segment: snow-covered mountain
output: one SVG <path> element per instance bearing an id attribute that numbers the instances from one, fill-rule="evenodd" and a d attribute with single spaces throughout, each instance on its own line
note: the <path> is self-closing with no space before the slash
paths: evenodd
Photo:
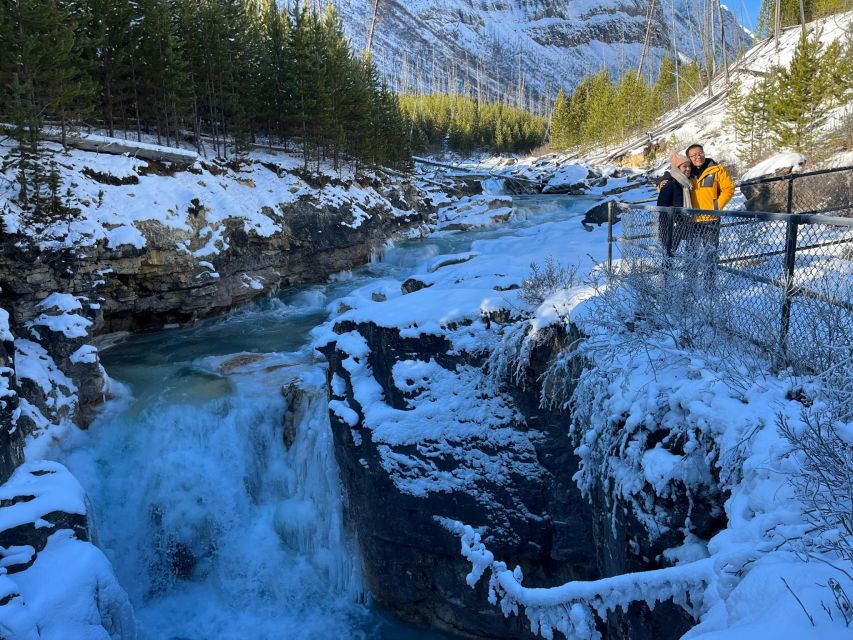
<path id="1" fill-rule="evenodd" d="M 639 65 L 646 29 L 650 0 L 415 0 L 379 0 L 372 52 L 382 72 L 394 89 L 410 91 L 447 90 L 450 86 L 476 95 L 479 86 L 481 95 L 516 100 L 523 94 L 526 105 L 535 107 L 561 87 L 571 89 L 586 74 L 608 66 L 616 78 Z M 645 73 L 655 77 L 662 57 L 677 48 L 681 58 L 700 59 L 702 55 L 701 33 L 706 19 L 703 0 L 663 0 L 654 3 Z M 334 0 L 343 18 L 345 29 L 355 49 L 366 49 L 374 0 Z M 732 54 L 751 46 L 751 38 L 727 9 L 722 8 L 728 51 Z M 719 42 L 715 51 L 721 59 Z"/>

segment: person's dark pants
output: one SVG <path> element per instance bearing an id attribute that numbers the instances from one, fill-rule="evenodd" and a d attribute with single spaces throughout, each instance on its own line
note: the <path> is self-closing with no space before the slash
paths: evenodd
<path id="1" fill-rule="evenodd" d="M 658 228 L 658 238 L 669 259 L 677 250 L 681 240 L 685 238 L 685 227 L 688 223 L 690 217 L 679 211 L 671 213 L 673 220 L 671 228 L 667 222 L 667 213 L 659 213 Z"/>
<path id="2" fill-rule="evenodd" d="M 697 260 L 697 268 L 702 270 L 706 281 L 710 283 L 714 282 L 720 235 L 720 219 L 699 222 L 695 221 L 693 214 L 683 213 L 679 211 L 672 213 L 672 224 L 668 225 L 668 213 L 659 213 L 657 236 L 666 254 L 665 269 L 671 268 L 670 260 L 677 251 L 682 241 L 686 242 L 686 257 Z"/>

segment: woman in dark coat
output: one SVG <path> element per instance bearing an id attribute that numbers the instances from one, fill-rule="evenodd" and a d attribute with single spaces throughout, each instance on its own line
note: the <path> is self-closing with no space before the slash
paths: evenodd
<path id="1" fill-rule="evenodd" d="M 670 156 L 670 169 L 663 175 L 657 201 L 657 206 L 664 207 L 689 208 L 693 207 L 691 196 L 692 185 L 690 181 L 691 163 L 687 156 L 672 152 Z M 677 250 L 679 243 L 683 236 L 679 229 L 686 221 L 681 221 L 675 216 L 672 228 L 673 237 L 670 243 L 670 230 L 667 225 L 667 215 L 661 212 L 659 219 L 658 236 L 663 246 L 669 248 L 668 256 Z"/>

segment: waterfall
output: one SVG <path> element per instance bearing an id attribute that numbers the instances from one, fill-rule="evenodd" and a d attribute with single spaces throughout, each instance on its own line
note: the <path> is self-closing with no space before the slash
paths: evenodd
<path id="1" fill-rule="evenodd" d="M 339 478 L 331 440 L 324 370 L 302 354 L 283 356 L 245 356 L 209 358 L 179 366 L 159 386 L 161 392 L 134 399 L 125 388 L 90 429 L 65 444 L 64 460 L 92 494 L 101 541 L 136 609 L 142 640 L 185 639 L 233 640 L 276 638 L 359 637 L 353 630 L 365 615 L 357 552 L 343 529 Z"/>

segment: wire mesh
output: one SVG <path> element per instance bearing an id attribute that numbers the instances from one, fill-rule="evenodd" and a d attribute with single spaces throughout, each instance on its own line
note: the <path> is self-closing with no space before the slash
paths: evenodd
<path id="1" fill-rule="evenodd" d="M 740 184 L 740 190 L 746 196 L 746 210 L 768 212 L 805 213 L 819 212 L 840 215 L 851 215 L 851 193 L 853 193 L 853 167 L 838 168 L 802 173 L 794 173 L 790 175 L 752 180 Z"/>
<path id="2" fill-rule="evenodd" d="M 626 207 L 621 211 L 623 235 L 619 240 L 621 255 L 617 276 L 635 291 L 640 306 L 650 314 L 658 314 L 674 338 L 687 345 L 702 346 L 719 338 L 720 331 L 737 336 L 762 347 L 785 365 L 813 373 L 830 371 L 841 362 L 853 362 L 853 220 L 817 216 L 746 212 L 706 212 L 648 207 Z M 853 218 L 853 206 L 842 211 Z"/>

